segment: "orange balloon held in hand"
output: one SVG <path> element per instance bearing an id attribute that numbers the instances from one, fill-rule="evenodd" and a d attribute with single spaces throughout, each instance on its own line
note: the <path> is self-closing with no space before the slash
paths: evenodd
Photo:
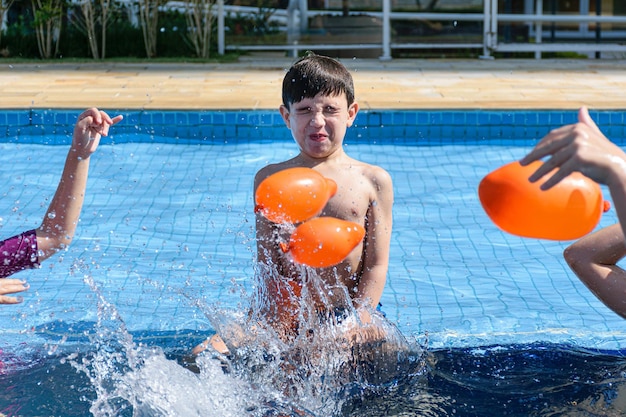
<path id="1" fill-rule="evenodd" d="M 337 192 L 337 184 L 332 180 L 324 177 L 316 171 L 310 168 L 296 167 L 280 171 L 264 179 L 257 188 L 255 195 L 255 212 L 259 212 L 269 220 L 275 223 L 298 223 L 309 219 L 321 213 L 328 201 Z"/>
<path id="2" fill-rule="evenodd" d="M 292 234 L 289 243 L 281 243 L 281 249 L 286 253 L 290 253 L 294 261 L 316 268 L 333 266 L 345 259 L 350 253 L 364 238 L 365 230 L 360 224 L 331 217 L 318 217 L 307 221 L 298 226 Z"/>
<path id="3" fill-rule="evenodd" d="M 557 240 L 568 240 L 577 239 L 592 231 L 598 223 L 603 212 L 608 210 L 609 204 L 604 201 L 599 185 L 578 172 L 573 173 L 548 190 L 540 190 L 540 182 L 531 183 L 528 179 L 543 162 L 537 161 L 524 167 L 518 162 L 512 162 L 488 174 L 480 183 L 478 190 L 480 201 L 486 213 L 497 226 L 506 232 L 523 237 Z"/>

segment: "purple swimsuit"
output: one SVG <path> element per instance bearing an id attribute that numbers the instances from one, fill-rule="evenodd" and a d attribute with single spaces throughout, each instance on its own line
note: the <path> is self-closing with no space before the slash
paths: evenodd
<path id="1" fill-rule="evenodd" d="M 10 238 L 0 242 L 0 278 L 5 278 L 15 273 L 25 269 L 30 269 L 39 267 L 38 258 L 38 252 L 36 234 L 35 230 L 31 230 Z"/>

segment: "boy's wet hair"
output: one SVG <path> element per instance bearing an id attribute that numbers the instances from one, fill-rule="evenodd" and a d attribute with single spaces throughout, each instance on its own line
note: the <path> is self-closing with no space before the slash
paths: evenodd
<path id="1" fill-rule="evenodd" d="M 345 93 L 349 107 L 355 100 L 354 87 L 352 76 L 345 66 L 338 61 L 329 57 L 323 56 L 308 52 L 306 56 L 297 61 L 289 70 L 283 79 L 282 96 L 283 104 L 288 107 L 292 104 L 301 101 L 306 98 L 312 98 L 321 93 L 327 96 L 335 96 Z"/>

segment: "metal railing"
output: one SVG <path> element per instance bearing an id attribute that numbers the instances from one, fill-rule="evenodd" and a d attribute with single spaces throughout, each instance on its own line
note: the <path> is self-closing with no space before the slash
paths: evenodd
<path id="1" fill-rule="evenodd" d="M 377 49 L 381 51 L 380 60 L 390 60 L 394 50 L 433 49 L 482 50 L 481 58 L 492 58 L 495 52 L 531 52 L 539 60 L 545 52 L 577 52 L 581 53 L 626 52 L 626 32 L 609 38 L 600 36 L 597 28 L 591 39 L 581 30 L 579 40 L 572 42 L 560 41 L 568 36 L 554 36 L 554 31 L 548 31 L 548 37 L 543 26 L 569 23 L 581 25 L 595 24 L 598 29 L 601 24 L 626 24 L 626 16 L 579 14 L 543 14 L 543 0 L 536 0 L 534 13 L 516 14 L 498 13 L 498 0 L 483 0 L 483 13 L 447 13 L 395 12 L 391 11 L 391 0 L 382 0 L 382 12 L 355 11 L 354 14 L 366 14 L 382 20 L 380 42 L 358 43 L 303 43 L 299 35 L 306 31 L 309 17 L 315 15 L 340 15 L 339 11 L 307 11 L 307 0 L 290 0 L 287 10 L 277 10 L 279 19 L 286 22 L 287 42 L 283 44 L 251 45 L 226 44 L 225 12 L 224 0 L 217 0 L 218 54 L 224 54 L 226 50 L 243 50 L 288 51 L 294 56 L 305 50 Z M 435 21 L 446 22 L 480 22 L 483 28 L 480 42 L 392 42 L 392 22 L 395 20 Z M 520 24 L 527 25 L 529 34 L 527 42 L 502 42 L 501 28 L 507 24 Z"/>

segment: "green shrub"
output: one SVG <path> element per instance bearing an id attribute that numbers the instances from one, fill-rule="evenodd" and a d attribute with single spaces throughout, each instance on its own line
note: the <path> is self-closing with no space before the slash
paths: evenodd
<path id="1" fill-rule="evenodd" d="M 187 28 L 187 23 L 184 15 L 177 11 L 166 11 L 159 14 L 159 25 L 160 29 L 157 38 L 157 57 L 194 57 L 194 52 L 186 38 Z"/>
<path id="2" fill-rule="evenodd" d="M 30 18 L 26 13 L 18 17 L 16 22 L 9 25 L 2 34 L 2 50 L 7 51 L 2 54 L 9 57 L 28 58 L 30 59 L 39 57 L 39 54 L 36 37 L 29 20 L 32 22 L 32 15 Z"/>

